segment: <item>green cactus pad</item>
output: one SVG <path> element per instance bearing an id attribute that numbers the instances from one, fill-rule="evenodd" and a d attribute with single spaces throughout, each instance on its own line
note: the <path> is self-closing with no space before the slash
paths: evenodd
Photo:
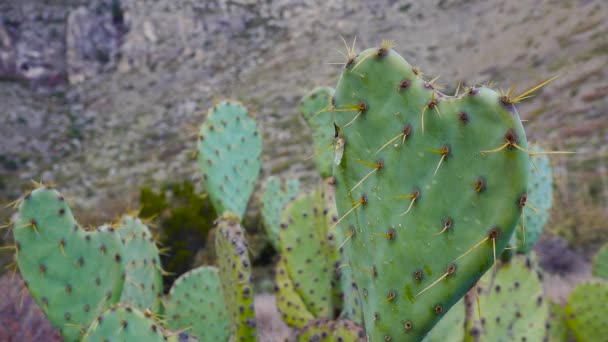
<path id="1" fill-rule="evenodd" d="M 548 303 L 543 291 L 541 275 L 532 257 L 518 255 L 513 257 L 509 263 L 500 265 L 495 275 L 492 271 L 486 273 L 479 281 L 477 287 L 480 310 L 472 310 L 473 315 L 472 320 L 468 323 L 467 332 L 472 339 L 478 339 L 482 341 L 541 341 L 546 334 L 546 323 L 549 317 Z"/>
<path id="2" fill-rule="evenodd" d="M 331 99 L 334 93 L 334 89 L 330 87 L 317 87 L 301 99 L 299 107 L 300 112 L 311 129 L 313 134 L 313 146 L 317 168 L 322 178 L 328 177 L 332 175 L 333 152 L 332 145 L 334 134 L 333 119 L 331 113 Z"/>
<path id="3" fill-rule="evenodd" d="M 540 236 L 549 218 L 552 205 L 553 195 L 553 181 L 552 170 L 547 154 L 537 154 L 531 160 L 528 179 L 527 202 L 528 205 L 524 207 L 523 220 L 523 228 L 521 220 L 518 225 L 515 236 L 516 240 L 517 251 L 521 253 L 528 253 Z M 532 146 L 531 151 L 538 153 L 544 152 L 543 149 L 537 146 Z"/>
<path id="4" fill-rule="evenodd" d="M 162 327 L 152 317 L 148 316 L 133 307 L 119 305 L 112 307 L 97 317 L 97 319 L 92 323 L 83 337 L 82 342 L 132 342 L 130 341 L 162 342 L 166 341 Z"/>
<path id="5" fill-rule="evenodd" d="M 453 305 L 462 297 L 493 263 L 495 251 L 498 256 L 509 241 L 520 215 L 520 198 L 526 192 L 529 163 L 529 154 L 515 147 L 527 149 L 526 136 L 516 110 L 507 98 L 486 87 L 468 89 L 456 97 L 444 95 L 435 90 L 433 84 L 420 78 L 420 73 L 387 45 L 361 52 L 343 71 L 335 91 L 336 147 L 338 151 L 334 171 L 337 180 L 336 200 L 341 223 L 336 229 L 354 229 L 355 234 L 344 247 L 361 295 L 366 331 L 371 340 L 417 341 L 422 339 Z"/>
<path id="6" fill-rule="evenodd" d="M 222 342 L 228 341 L 230 334 L 229 318 L 222 292 L 218 271 L 215 267 L 203 266 L 186 273 L 179 277 L 174 283 L 164 303 L 165 313 L 167 320 L 167 328 L 178 331 L 187 331 L 203 341 L 215 341 Z"/>
<path id="7" fill-rule="evenodd" d="M 586 283 L 578 285 L 570 294 L 565 310 L 566 324 L 574 336 L 577 341 L 604 341 L 608 335 L 608 319 L 606 313 L 606 303 L 608 303 L 608 284 L 604 282 Z"/>
<path id="8" fill-rule="evenodd" d="M 297 292 L 291 280 L 285 267 L 285 262 L 283 258 L 280 258 L 276 266 L 275 280 L 276 284 L 276 295 L 277 307 L 285 323 L 290 326 L 299 328 L 304 326 L 310 321 L 315 319 L 314 315 L 307 310 L 306 306 Z"/>
<path id="9" fill-rule="evenodd" d="M 63 195 L 53 189 L 42 187 L 25 196 L 19 207 L 19 215 L 14 224 L 14 236 L 17 248 L 16 258 L 21 273 L 32 296 L 53 325 L 59 329 L 66 341 L 79 341 L 81 336 L 81 330 L 89 325 L 101 312 L 119 300 L 123 286 L 124 268 L 124 251 L 118 234 L 111 228 L 100 228 L 96 231 L 85 231 L 79 227 Z"/>
<path id="10" fill-rule="evenodd" d="M 261 211 L 263 223 L 271 242 L 277 251 L 279 250 L 278 233 L 279 235 L 280 216 L 286 204 L 296 196 L 300 186 L 299 181 L 294 179 L 285 181 L 285 186 L 282 190 L 280 178 L 271 175 L 266 181 L 264 191 L 261 196 L 262 209 Z"/>
<path id="11" fill-rule="evenodd" d="M 231 336 L 236 341 L 256 341 L 256 326 L 254 304 L 254 297 L 251 272 L 251 264 L 248 256 L 247 245 L 243 228 L 239 225 L 239 218 L 230 213 L 226 213 L 217 220 L 217 228 L 215 246 L 218 256 L 219 272 L 224 298 L 231 323 Z"/>
<path id="12" fill-rule="evenodd" d="M 166 341 L 169 342 L 199 342 L 199 339 L 193 336 L 183 332 L 177 333 L 168 333 L 168 335 L 166 331 L 165 336 L 167 337 Z"/>
<path id="13" fill-rule="evenodd" d="M 549 301 L 549 318 L 546 327 L 547 331 L 545 340 L 543 341 L 550 342 L 568 342 L 568 331 L 565 320 L 565 313 L 564 309 L 560 304 Z"/>
<path id="14" fill-rule="evenodd" d="M 198 159 L 206 189 L 215 208 L 218 213 L 229 211 L 242 218 L 260 171 L 260 156 L 262 149 L 262 138 L 258 131 L 255 120 L 248 116 L 246 108 L 236 102 L 223 101 L 214 106 L 209 112 L 206 121 L 201 125 L 198 137 Z"/>
<path id="15" fill-rule="evenodd" d="M 423 341 L 426 342 L 461 342 L 464 340 L 465 332 L 465 308 L 464 299 L 461 299 L 457 304 L 452 307 L 439 322 L 429 333 Z"/>
<path id="16" fill-rule="evenodd" d="M 608 280 L 608 244 L 606 244 L 600 248 L 596 254 L 593 260 L 592 272 L 594 277 L 602 278 Z"/>
<path id="17" fill-rule="evenodd" d="M 331 320 L 324 318 L 310 322 L 298 332 L 297 341 L 302 342 L 317 341 L 340 342 L 363 342 L 367 340 L 364 330 L 354 322 L 346 320 Z"/>
<path id="18" fill-rule="evenodd" d="M 126 215 L 122 219 L 120 225 L 117 229 L 123 243 L 125 252 L 125 281 L 120 300 L 121 303 L 142 310 L 148 309 L 154 312 L 159 312 L 160 306 L 160 299 L 163 291 L 160 257 L 158 249 L 148 228 L 140 219 Z"/>
<path id="19" fill-rule="evenodd" d="M 296 291 L 305 303 L 306 309 L 316 317 L 329 317 L 333 314 L 332 301 L 332 290 L 331 286 L 334 273 L 334 265 L 328 254 L 333 247 L 330 247 L 327 235 L 328 228 L 331 224 L 331 219 L 329 211 L 324 200 L 322 191 L 318 190 L 311 193 L 303 194 L 286 206 L 281 218 L 281 228 L 279 232 L 279 238 L 281 251 L 289 277 L 293 282 Z"/>

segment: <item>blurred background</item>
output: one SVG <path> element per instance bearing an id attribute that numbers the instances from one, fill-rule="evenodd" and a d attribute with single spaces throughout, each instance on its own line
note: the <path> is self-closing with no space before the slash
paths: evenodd
<path id="1" fill-rule="evenodd" d="M 530 140 L 549 150 L 574 151 L 575 155 L 551 155 L 555 178 L 555 197 L 551 220 L 536 248 L 551 298 L 563 302 L 574 284 L 590 278 L 590 258 L 608 235 L 608 2 L 600 0 L 437 0 L 421 1 L 371 0 L 352 1 L 242 0 L 0 0 L 0 221 L 8 222 L 14 210 L 4 207 L 32 187 L 31 180 L 56 184 L 71 200 L 77 220 L 84 226 L 95 226 L 116 218 L 128 209 L 141 209 L 142 217 L 154 217 L 154 232 L 171 250 L 162 263 L 177 275 L 198 265 L 213 262 L 213 252 L 205 246 L 216 214 L 204 197 L 194 153 L 195 129 L 215 100 L 231 96 L 252 109 L 264 136 L 263 172 L 258 183 L 271 174 L 294 177 L 311 186 L 317 178 L 313 159 L 304 159 L 312 153 L 310 131 L 298 114 L 297 102 L 314 85 L 335 85 L 345 49 L 341 36 L 351 45 L 356 36 L 357 51 L 380 44 L 382 38 L 396 41 L 396 50 L 431 79 L 437 76 L 444 93 L 452 94 L 458 85 L 492 84 L 497 89 L 522 91 L 559 74 L 558 79 L 518 106 Z M 272 291 L 270 271 L 275 253 L 260 228 L 258 194 L 254 194 L 246 221 L 260 291 Z M 22 290 L 17 276 L 12 278 L 12 251 L 0 251 L 0 292 L 14 294 Z M 0 317 L 12 331 L 20 330 L 18 297 L 0 297 Z M 32 300 L 26 297 L 27 324 L 45 324 Z M 10 244 L 12 235 L 0 229 L 0 244 Z M 28 334 L 44 336 L 41 329 Z M 0 326 L 0 339 L 8 332 Z"/>

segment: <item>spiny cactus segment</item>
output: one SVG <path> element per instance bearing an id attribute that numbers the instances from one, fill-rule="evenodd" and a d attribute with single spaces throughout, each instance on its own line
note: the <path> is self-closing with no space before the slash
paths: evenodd
<path id="1" fill-rule="evenodd" d="M 225 214 L 217 220 L 217 229 L 215 243 L 215 247 L 218 255 L 219 273 L 222 286 L 222 291 L 231 323 L 231 336 L 236 341 L 256 341 L 256 326 L 254 304 L 254 297 L 251 272 L 251 265 L 248 254 L 244 230 L 239 223 L 239 218 L 229 213 Z"/>
<path id="2" fill-rule="evenodd" d="M 185 273 L 176 280 L 164 302 L 165 313 L 168 328 L 177 331 L 185 331 L 203 341 L 228 341 L 230 336 L 229 316 L 225 304 L 218 271 L 215 267 L 203 266 Z"/>
<path id="3" fill-rule="evenodd" d="M 366 342 L 367 338 L 362 327 L 351 321 L 345 320 L 332 320 L 324 318 L 316 320 L 310 322 L 298 332 L 296 341 L 301 342 L 315 341 L 356 342 Z"/>
<path id="4" fill-rule="evenodd" d="M 281 180 L 275 176 L 271 176 L 266 181 L 264 190 L 261 196 L 261 202 L 262 206 L 261 211 L 263 223 L 271 242 L 277 251 L 280 249 L 278 240 L 280 220 L 280 216 L 286 204 L 295 198 L 300 188 L 300 184 L 298 180 L 292 179 L 286 181 L 283 188 L 281 185 Z"/>
<path id="5" fill-rule="evenodd" d="M 461 342 L 464 340 L 465 332 L 465 301 L 464 298 L 456 303 L 429 333 L 422 342 Z"/>
<path id="6" fill-rule="evenodd" d="M 58 328 L 66 341 L 78 341 L 81 337 L 81 333 L 101 312 L 119 300 L 123 286 L 125 253 L 118 234 L 110 227 L 102 227 L 94 231 L 85 231 L 79 227 L 64 196 L 54 189 L 43 186 L 26 195 L 20 203 L 18 217 L 14 223 L 14 236 L 17 250 L 16 257 L 21 274 L 32 296 L 53 325 Z"/>
<path id="7" fill-rule="evenodd" d="M 118 305 L 110 308 L 98 316 L 92 323 L 83 337 L 81 342 L 105 342 L 109 341 L 124 342 L 132 341 L 161 342 L 166 341 L 165 334 L 161 325 L 148 313 L 144 313 L 132 307 L 122 305 Z"/>
<path id="8" fill-rule="evenodd" d="M 198 138 L 198 159 L 205 187 L 215 208 L 218 213 L 229 211 L 242 218 L 260 171 L 260 156 L 262 149 L 262 138 L 258 131 L 255 120 L 248 116 L 246 108 L 236 102 L 224 101 L 215 105 L 209 112 L 206 120 L 200 127 Z"/>
<path id="9" fill-rule="evenodd" d="M 593 276 L 607 280 L 608 280 L 608 244 L 606 244 L 599 249 L 595 256 L 593 260 L 592 270 Z"/>
<path id="10" fill-rule="evenodd" d="M 606 313 L 606 303 L 608 303 L 608 284 L 604 282 L 598 282 L 596 283 L 586 283 L 578 285 L 570 294 L 565 310 L 566 324 L 575 337 L 576 341 L 600 341 L 605 340 L 608 335 L 608 319 Z"/>
<path id="11" fill-rule="evenodd" d="M 520 198 L 526 193 L 529 163 L 526 138 L 521 122 L 511 100 L 486 87 L 471 88 L 458 96 L 447 96 L 435 90 L 434 83 L 422 79 L 419 70 L 410 65 L 387 44 L 361 52 L 343 71 L 335 91 L 333 108 L 337 129 L 336 146 L 341 146 L 341 157 L 336 159 L 336 199 L 340 220 L 335 229 L 351 230 L 355 232 L 343 247 L 361 295 L 366 331 L 371 340 L 417 341 L 422 339 L 428 332 L 486 271 L 509 241 L 520 215 Z"/>
<path id="12" fill-rule="evenodd" d="M 162 293 L 163 288 L 161 267 L 159 251 L 148 228 L 140 219 L 125 214 L 116 229 L 119 234 L 124 246 L 125 277 L 125 281 L 120 300 L 120 302 L 126 305 L 143 310 L 149 309 L 153 312 L 159 312 Z"/>
<path id="13" fill-rule="evenodd" d="M 285 266 L 285 260 L 280 257 L 275 269 L 275 287 L 277 306 L 283 320 L 286 324 L 292 327 L 302 327 L 315 318 L 313 314 L 308 311 L 305 304 L 295 288 L 293 283 L 289 276 Z"/>
<path id="14" fill-rule="evenodd" d="M 334 89 L 330 87 L 317 87 L 301 99 L 299 107 L 300 112 L 311 129 L 313 134 L 313 145 L 316 164 L 319 172 L 322 178 L 326 178 L 332 176 L 333 162 L 333 151 L 332 146 L 334 135 L 333 119 L 331 113 L 331 100 L 334 93 Z"/>
<path id="15" fill-rule="evenodd" d="M 517 250 L 520 253 L 528 253 L 540 236 L 547 222 L 548 222 L 553 200 L 553 181 L 552 170 L 548 156 L 542 148 L 535 145 L 530 148 L 533 154 L 530 165 L 529 171 L 527 197 L 521 204 L 523 212 L 515 234 Z"/>

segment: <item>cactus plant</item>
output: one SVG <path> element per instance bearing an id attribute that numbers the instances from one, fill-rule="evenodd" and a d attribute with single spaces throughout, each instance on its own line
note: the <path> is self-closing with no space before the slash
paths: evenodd
<path id="1" fill-rule="evenodd" d="M 608 284 L 604 282 L 598 282 L 596 283 L 589 283 L 579 284 L 570 294 L 565 310 L 566 323 L 569 329 L 573 334 L 577 341 L 603 341 L 608 335 L 608 324 L 606 321 L 606 304 L 608 301 Z"/>
<path id="2" fill-rule="evenodd" d="M 526 136 L 514 105 L 521 97 L 512 98 L 485 87 L 471 88 L 459 96 L 447 96 L 435 90 L 433 83 L 422 80 L 418 69 L 413 67 L 394 51 L 390 43 L 383 43 L 381 47 L 365 50 L 348 62 L 340 77 L 334 96 L 334 109 L 337 132 L 334 174 L 337 179 L 336 201 L 340 218 L 336 229 L 352 230 L 354 234 L 344 248 L 361 295 L 366 331 L 371 340 L 421 340 L 448 310 L 462 297 L 493 263 L 496 254 L 505 248 L 514 230 L 521 211 L 520 200 L 526 191 L 529 163 Z"/>
<path id="3" fill-rule="evenodd" d="M 262 148 L 262 140 L 254 120 L 248 116 L 246 108 L 237 102 L 224 101 L 215 105 L 209 112 L 206 120 L 200 127 L 198 138 L 198 158 L 204 184 L 212 202 L 218 213 L 229 211 L 241 219 L 243 215 L 260 171 L 260 156 Z"/>
<path id="4" fill-rule="evenodd" d="M 266 181 L 264 190 L 261 196 L 261 203 L 262 205 L 261 212 L 263 223 L 269 238 L 275 249 L 278 251 L 280 249 L 278 240 L 280 220 L 280 216 L 286 204 L 295 197 L 300 187 L 299 181 L 292 179 L 286 181 L 284 188 L 282 190 L 280 178 L 271 175 Z"/>
<path id="5" fill-rule="evenodd" d="M 167 328 L 177 331 L 187 331 L 203 341 L 228 341 L 230 335 L 229 320 L 225 305 L 217 268 L 208 266 L 202 266 L 186 273 L 176 280 L 164 302 L 165 314 L 167 318 Z"/>
<path id="6" fill-rule="evenodd" d="M 367 341 L 365 331 L 358 325 L 352 321 L 344 320 L 332 320 L 325 318 L 324 318 L 311 321 L 305 326 L 299 330 L 297 335 L 296 340 L 301 342 L 310 341 L 323 341 L 346 342 L 363 342 Z"/>
<path id="7" fill-rule="evenodd" d="M 540 236 L 545 226 L 549 219 L 553 196 L 553 181 L 552 170 L 547 154 L 542 154 L 545 150 L 535 145 L 530 149 L 534 155 L 530 164 L 528 182 L 528 186 L 526 204 L 523 209 L 520 221 L 514 235 L 516 241 L 517 251 L 524 254 L 531 250 L 534 244 Z"/>
<path id="8" fill-rule="evenodd" d="M 21 274 L 25 281 L 32 296 L 53 325 L 58 328 L 66 341 L 78 341 L 81 336 L 81 330 L 94 320 L 100 312 L 119 300 L 123 286 L 124 260 L 125 253 L 118 234 L 110 227 L 106 226 L 93 231 L 85 231 L 79 227 L 64 196 L 54 189 L 43 186 L 26 195 L 20 203 L 18 217 L 14 223 L 14 236 L 17 249 L 16 258 Z"/>
<path id="9" fill-rule="evenodd" d="M 313 134 L 313 145 L 316 163 L 317 168 L 322 178 L 326 178 L 332 175 L 332 170 L 333 150 L 331 149 L 334 135 L 333 119 L 330 113 L 331 104 L 331 100 L 334 93 L 334 89 L 330 87 L 317 87 L 301 99 L 299 107 L 300 112 L 311 129 Z"/>
<path id="10" fill-rule="evenodd" d="M 302 327 L 315 318 L 315 317 L 306 307 L 306 306 L 290 278 L 285 266 L 285 260 L 281 257 L 278 262 L 275 269 L 275 287 L 277 306 L 284 322 L 291 327 Z"/>
<path id="11" fill-rule="evenodd" d="M 534 255 L 529 256 L 515 255 L 509 263 L 501 264 L 496 272 L 487 272 L 478 282 L 476 290 L 478 296 L 480 310 L 469 310 L 472 314 L 467 323 L 466 331 L 469 336 L 470 340 L 491 341 L 541 341 L 547 333 L 545 326 L 549 318 L 549 311 L 548 302 L 544 296 L 540 271 L 538 269 L 534 260 Z"/>
<path id="12" fill-rule="evenodd" d="M 160 258 L 158 249 L 148 228 L 140 219 L 125 214 L 116 228 L 124 245 L 125 281 L 120 300 L 121 303 L 142 310 L 150 309 L 153 312 L 159 312 L 160 306 L 160 300 L 163 290 Z"/>
<path id="13" fill-rule="evenodd" d="M 452 307 L 439 322 L 428 334 L 423 341 L 426 342 L 463 342 L 465 335 L 465 302 L 463 298 Z"/>
<path id="14" fill-rule="evenodd" d="M 248 255 L 246 242 L 243 229 L 239 223 L 239 218 L 230 213 L 226 213 L 217 220 L 217 229 L 215 242 L 216 250 L 218 254 L 219 272 L 224 298 L 231 323 L 231 336 L 236 341 L 256 341 L 256 327 L 251 270 L 251 264 Z"/>
<path id="15" fill-rule="evenodd" d="M 139 341 L 162 342 L 166 341 L 162 326 L 149 314 L 145 314 L 134 308 L 122 305 L 116 305 L 107 310 L 103 313 L 92 323 L 83 337 L 81 342 L 104 342 L 108 341 L 119 342 Z"/>
<path id="16" fill-rule="evenodd" d="M 596 254 L 593 260 L 593 265 L 592 270 L 593 276 L 604 279 L 608 280 L 608 244 L 606 244 L 600 248 Z"/>

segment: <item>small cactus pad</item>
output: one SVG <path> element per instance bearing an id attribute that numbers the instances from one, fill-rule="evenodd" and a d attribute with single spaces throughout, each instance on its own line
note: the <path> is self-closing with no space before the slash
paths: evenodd
<path id="1" fill-rule="evenodd" d="M 473 340 L 477 339 L 481 341 L 541 341 L 546 334 L 546 326 L 549 316 L 548 302 L 544 296 L 540 272 L 531 256 L 515 255 L 509 263 L 500 265 L 496 274 L 491 271 L 486 273 L 479 281 L 476 289 L 479 300 L 480 310 L 474 309 L 471 321 L 467 323 L 467 333 Z"/>
<path id="2" fill-rule="evenodd" d="M 302 342 L 317 341 L 340 342 L 364 342 L 368 340 L 362 327 L 351 321 L 345 320 L 330 320 L 325 318 L 321 318 L 310 322 L 298 332 L 297 341 Z"/>
<path id="3" fill-rule="evenodd" d="M 606 303 L 608 303 L 608 284 L 604 282 L 586 283 L 578 285 L 572 292 L 569 297 L 565 310 L 566 323 L 577 341 L 605 341 L 608 334 L 608 317 L 606 314 Z"/>
<path id="4" fill-rule="evenodd" d="M 100 315 L 92 323 L 83 337 L 82 342 L 130 342 L 134 341 L 161 342 L 165 342 L 164 332 L 161 326 L 149 315 L 147 315 L 136 309 L 128 306 L 119 305 L 110 308 Z"/>
<path id="5" fill-rule="evenodd" d="M 81 337 L 81 329 L 88 326 L 101 312 L 119 300 L 123 286 L 124 268 L 124 251 L 118 235 L 112 228 L 101 228 L 96 231 L 85 231 L 78 226 L 64 196 L 57 191 L 46 187 L 40 187 L 24 197 L 19 207 L 19 215 L 14 224 L 14 236 L 17 248 L 16 258 L 21 274 L 25 281 L 32 296 L 53 325 L 59 329 L 66 341 L 78 341 Z"/>
<path id="6" fill-rule="evenodd" d="M 230 334 L 229 317 L 226 309 L 220 281 L 216 267 L 202 266 L 186 273 L 179 277 L 174 283 L 164 303 L 165 313 L 167 320 L 167 327 L 176 331 L 186 331 L 204 341 L 214 341 L 223 342 L 228 341 Z"/>
<path id="7" fill-rule="evenodd" d="M 553 181 L 552 170 L 547 154 L 537 154 L 532 157 L 529 169 L 528 186 L 526 204 L 515 234 L 517 250 L 520 253 L 526 253 L 531 250 L 533 246 L 540 236 L 544 228 L 549 219 L 553 196 Z M 545 150 L 535 145 L 531 147 L 531 151 L 535 153 L 541 153 Z"/>
<path id="8" fill-rule="evenodd" d="M 163 287 L 159 251 L 147 226 L 139 219 L 127 215 L 122 218 L 120 225 L 117 229 L 123 243 L 125 252 L 124 260 L 125 262 L 125 281 L 120 300 L 121 303 L 142 310 L 148 309 L 154 312 L 159 312 Z"/>
<path id="9" fill-rule="evenodd" d="M 317 87 L 301 99 L 299 108 L 302 115 L 309 126 L 312 130 L 313 136 L 313 146 L 317 168 L 322 178 L 328 177 L 332 175 L 333 152 L 332 145 L 334 134 L 333 118 L 330 113 L 331 107 L 331 99 L 334 93 L 334 89 L 330 87 Z"/>
<path id="10" fill-rule="evenodd" d="M 327 234 L 328 228 L 331 224 L 329 213 L 326 203 L 322 197 L 322 191 L 318 190 L 313 192 L 301 195 L 285 207 L 281 217 L 279 236 L 281 251 L 289 277 L 293 282 L 296 291 L 306 305 L 306 309 L 316 317 L 331 317 L 333 312 L 332 305 L 332 294 L 331 283 L 334 273 L 334 265 L 327 255 L 330 249 Z"/>
<path id="11" fill-rule="evenodd" d="M 255 120 L 248 116 L 246 108 L 236 102 L 223 101 L 217 104 L 209 111 L 206 121 L 201 125 L 198 137 L 198 159 L 206 189 L 215 208 L 219 214 L 229 210 L 242 219 L 260 171 L 260 156 L 262 149 L 262 138 L 258 131 Z"/>
<path id="12" fill-rule="evenodd" d="M 291 280 L 285 267 L 285 262 L 283 258 L 280 258 L 276 266 L 276 272 L 275 276 L 276 286 L 276 293 L 277 307 L 281 315 L 284 322 L 291 327 L 302 327 L 315 318 L 312 313 L 307 310 L 306 306 L 297 292 Z"/>
<path id="13" fill-rule="evenodd" d="M 244 230 L 239 223 L 239 219 L 230 213 L 226 213 L 217 220 L 217 229 L 215 243 L 219 266 L 219 272 L 224 298 L 231 323 L 231 335 L 234 341 L 256 341 L 256 326 L 254 304 L 254 297 L 251 272 L 251 264 L 248 255 Z"/>
<path id="14" fill-rule="evenodd" d="M 411 66 L 386 43 L 379 48 L 369 49 L 360 53 L 352 62 L 347 63 L 336 88 L 334 99 L 337 155 L 334 168 L 339 225 L 335 229 L 353 230 L 356 234 L 343 246 L 361 295 L 366 332 L 371 340 L 420 341 L 443 316 L 473 285 L 485 272 L 508 243 L 520 216 L 520 198 L 526 192 L 529 162 L 525 132 L 510 98 L 485 87 L 468 89 L 458 96 L 447 96 L 434 89 L 433 82 L 422 79 L 419 70 Z"/>
<path id="15" fill-rule="evenodd" d="M 462 299 L 452 307 L 432 330 L 428 334 L 423 341 L 426 342 L 461 342 L 464 340 L 465 330 L 465 306 L 464 299 Z"/>
<path id="16" fill-rule="evenodd" d="M 608 280 L 608 244 L 606 244 L 600 248 L 596 254 L 593 260 L 592 272 L 594 277 L 602 278 Z"/>
<path id="17" fill-rule="evenodd" d="M 546 338 L 542 341 L 551 342 L 568 342 L 568 331 L 565 320 L 565 314 L 564 309 L 561 305 L 557 303 L 549 302 L 549 319 L 546 326 L 547 331 Z"/>
<path id="18" fill-rule="evenodd" d="M 295 197 L 300 187 L 299 181 L 294 179 L 288 180 L 285 183 L 284 189 L 282 189 L 280 179 L 275 176 L 270 176 L 265 183 L 265 188 L 261 196 L 262 209 L 261 211 L 263 223 L 270 240 L 276 250 L 279 250 L 278 236 L 279 232 L 280 216 L 286 204 Z"/>

